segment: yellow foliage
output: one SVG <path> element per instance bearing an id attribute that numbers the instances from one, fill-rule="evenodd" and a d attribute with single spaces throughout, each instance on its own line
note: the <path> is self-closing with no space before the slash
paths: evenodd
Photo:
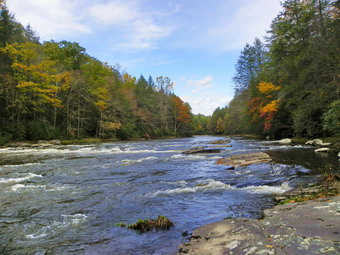
<path id="1" fill-rule="evenodd" d="M 112 131 L 120 129 L 122 126 L 123 125 L 119 122 L 111 122 L 105 121 L 107 122 L 102 122 L 101 125 L 104 130 L 109 130 L 107 131 L 111 130 Z"/>
<path id="2" fill-rule="evenodd" d="M 277 91 L 281 89 L 281 86 L 275 86 L 274 84 L 266 82 L 260 82 L 258 86 L 257 87 L 260 92 L 264 94 L 268 94 L 274 91 Z"/>
<path id="3" fill-rule="evenodd" d="M 274 100 L 272 101 L 263 107 L 262 107 L 260 111 L 261 111 L 261 113 L 275 112 L 279 110 L 278 109 L 279 100 Z"/>
<path id="4" fill-rule="evenodd" d="M 107 107 L 107 103 L 101 100 L 100 100 L 95 103 L 96 107 L 97 105 L 100 111 L 105 111 L 103 110 L 107 109 L 108 105 Z"/>

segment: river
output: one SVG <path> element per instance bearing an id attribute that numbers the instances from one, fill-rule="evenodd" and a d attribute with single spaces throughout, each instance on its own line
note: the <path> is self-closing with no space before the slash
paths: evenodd
<path id="1" fill-rule="evenodd" d="M 189 232 L 201 225 L 221 220 L 227 217 L 244 217 L 255 218 L 260 217 L 263 209 L 273 206 L 273 196 L 307 183 L 313 183 L 324 164 L 331 164 L 335 167 L 339 167 L 339 162 L 336 156 L 318 157 L 310 147 L 302 145 L 281 145 L 275 142 L 247 140 L 235 137 L 222 153 L 189 155 L 181 154 L 183 150 L 206 145 L 220 137 L 198 136 L 194 138 L 106 143 L 86 145 L 55 146 L 47 148 L 0 148 L 0 254 L 40 254 L 175 254 L 180 243 L 186 240 L 182 233 Z M 275 162 L 236 168 L 235 170 L 226 170 L 226 166 L 216 165 L 215 161 L 220 158 L 237 153 L 260 151 L 267 152 Z M 165 215 L 174 222 L 175 226 L 169 230 L 141 234 L 131 230 L 115 227 L 118 222 L 132 223 L 139 219 L 155 218 L 159 215 Z"/>

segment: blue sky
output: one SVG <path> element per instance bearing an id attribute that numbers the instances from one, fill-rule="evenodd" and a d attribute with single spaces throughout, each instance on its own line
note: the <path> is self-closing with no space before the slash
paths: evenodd
<path id="1" fill-rule="evenodd" d="M 65 40 L 77 42 L 87 50 L 88 54 L 112 65 L 119 63 L 129 74 L 138 77 L 142 74 L 147 78 L 150 74 L 154 79 L 159 76 L 167 76 L 175 83 L 174 92 L 191 105 L 193 113 L 200 113 L 210 115 L 216 107 L 223 107 L 232 99 L 234 92 L 232 80 L 237 59 L 246 43 L 252 43 L 256 37 L 262 38 L 270 26 L 271 21 L 280 11 L 280 0 L 85 0 L 7 0 L 8 9 L 15 14 L 16 19 L 24 25 L 30 24 L 44 42 L 52 39 L 56 41 Z"/>

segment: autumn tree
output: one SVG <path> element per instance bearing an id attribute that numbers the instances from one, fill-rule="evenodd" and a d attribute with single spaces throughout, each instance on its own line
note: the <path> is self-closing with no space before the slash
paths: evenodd
<path id="1" fill-rule="evenodd" d="M 173 96 L 172 98 L 173 104 L 173 108 L 174 128 L 174 136 L 177 136 L 179 132 L 185 125 L 190 123 L 191 122 L 190 107 L 186 104 L 177 96 Z"/>

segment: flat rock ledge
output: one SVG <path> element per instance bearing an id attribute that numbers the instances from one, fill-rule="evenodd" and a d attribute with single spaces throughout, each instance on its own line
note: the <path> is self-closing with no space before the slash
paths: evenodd
<path id="1" fill-rule="evenodd" d="M 224 149 L 222 148 L 216 148 L 200 147 L 194 147 L 196 148 L 192 148 L 188 150 L 182 152 L 182 154 L 190 154 L 207 153 L 218 153 L 222 151 L 224 151 Z"/>
<path id="2" fill-rule="evenodd" d="M 290 255 L 303 254 L 307 255 L 326 254 L 340 254 L 340 196 L 336 196 L 331 198 L 314 200 L 298 203 L 292 203 L 275 206 L 274 208 L 265 210 L 263 219 L 249 219 L 243 218 L 229 219 L 203 226 L 194 231 L 189 243 L 180 245 L 178 254 L 216 255 L 229 254 L 256 254 L 263 255 L 267 254 Z"/>
<path id="3" fill-rule="evenodd" d="M 254 164 L 265 163 L 269 162 L 272 160 L 269 155 L 263 152 L 255 152 L 251 153 L 237 154 L 227 158 L 217 159 L 216 164 L 232 166 L 233 167 L 246 166 Z"/>

